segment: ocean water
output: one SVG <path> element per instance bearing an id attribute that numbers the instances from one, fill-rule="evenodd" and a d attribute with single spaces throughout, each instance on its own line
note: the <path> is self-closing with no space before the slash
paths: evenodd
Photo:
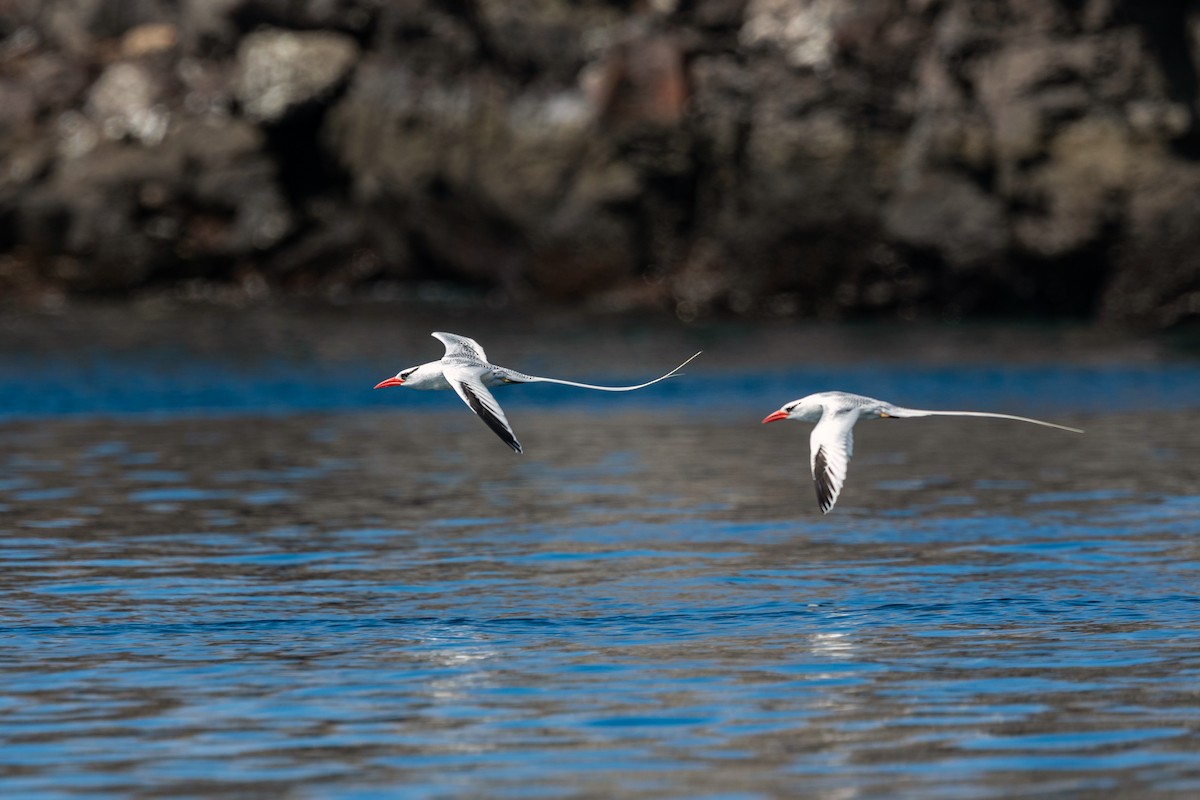
<path id="1" fill-rule="evenodd" d="M 1069 330 L 732 327 L 682 330 L 606 322 L 392 319 L 383 313 L 129 314 L 96 310 L 65 318 L 11 317 L 0 323 L 0 787 L 6 797 L 415 797 L 831 798 L 1188 797 L 1200 790 L 1200 363 L 1161 344 Z M 614 382 L 643 380 L 704 349 L 684 377 L 626 396 L 531 385 L 496 391 L 527 451 L 515 456 L 451 394 L 369 389 L 378 379 L 441 354 L 432 328 L 476 335 L 498 363 L 554 376 Z M 798 395 L 836 387 L 915 406 L 972 408 L 1046 417 L 1087 429 L 1083 436 L 996 420 L 920 419 L 861 423 L 847 487 L 832 515 L 818 513 L 808 471 L 808 425 L 758 421 Z"/>

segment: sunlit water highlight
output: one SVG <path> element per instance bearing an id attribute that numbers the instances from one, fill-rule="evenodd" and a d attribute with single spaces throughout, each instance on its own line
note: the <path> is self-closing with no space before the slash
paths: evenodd
<path id="1" fill-rule="evenodd" d="M 390 395 L 391 410 L 372 409 L 343 388 L 260 417 L 217 402 L 221 417 L 198 416 L 188 403 L 107 404 L 108 369 L 62 408 L 34 402 L 46 373 L 18 371 L 9 359 L 0 386 L 15 402 L 0 429 L 0 779 L 6 796 L 573 797 L 845 797 L 1186 796 L 1200 791 L 1200 461 L 1195 412 L 1171 393 L 1194 383 L 1190 366 L 891 366 L 697 372 L 634 402 L 578 405 L 565 394 L 503 396 L 528 453 L 515 457 L 451 396 Z M 919 420 L 861 425 L 849 485 L 834 515 L 819 515 L 807 476 L 807 427 L 756 425 L 762 414 L 815 387 L 797 386 L 822 370 L 838 382 L 883 377 L 895 401 L 956 396 L 1018 414 L 1013 392 L 1089 430 L 1084 437 L 979 420 Z M 249 398 L 273 395 L 273 377 L 238 372 L 216 360 L 192 379 Z M 152 385 L 163 373 L 151 359 L 120 368 Z"/>

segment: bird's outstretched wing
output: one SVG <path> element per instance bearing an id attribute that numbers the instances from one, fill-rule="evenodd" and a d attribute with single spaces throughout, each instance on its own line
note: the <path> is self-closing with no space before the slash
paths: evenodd
<path id="1" fill-rule="evenodd" d="M 466 358 L 487 363 L 487 357 L 482 347 L 474 339 L 447 332 L 434 332 L 430 335 L 442 342 L 445 347 L 444 358 Z"/>
<path id="2" fill-rule="evenodd" d="M 517 453 L 523 452 L 522 446 L 516 438 L 503 410 L 490 392 L 483 384 L 480 379 L 481 370 L 465 366 L 445 366 L 442 371 L 446 379 L 471 410 L 503 441 Z"/>
<path id="3" fill-rule="evenodd" d="M 502 367 L 498 368 L 499 373 L 504 380 L 515 383 L 528 383 L 541 382 L 558 384 L 587 389 L 612 392 L 625 392 L 645 388 L 659 382 L 678 375 L 681 369 L 702 353 L 698 352 L 672 370 L 662 376 L 641 384 L 628 386 L 607 386 L 595 385 L 565 380 L 529 375 Z"/>
<path id="4" fill-rule="evenodd" d="M 1077 433 L 1083 433 L 1083 430 L 1037 419 L 999 413 L 988 412 L 931 410 L 913 409 L 889 405 L 886 409 L 886 416 L 905 418 L 931 416 L 949 416 L 982 417 L 1015 420 Z"/>
<path id="5" fill-rule="evenodd" d="M 813 429 L 810 438 L 810 448 L 811 468 L 819 506 L 823 513 L 828 513 L 835 505 L 844 485 L 853 448 L 853 428 L 859 416 L 859 409 L 855 407 L 835 412 L 827 410 Z"/>

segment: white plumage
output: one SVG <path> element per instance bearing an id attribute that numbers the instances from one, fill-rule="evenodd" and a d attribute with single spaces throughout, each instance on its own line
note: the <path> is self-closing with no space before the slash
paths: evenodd
<path id="1" fill-rule="evenodd" d="M 849 462 L 853 449 L 853 427 L 861 419 L 899 418 L 933 416 L 960 416 L 985 417 L 1015 420 L 1078 433 L 1082 430 L 1036 419 L 991 412 L 910 409 L 860 395 L 831 391 L 810 395 L 788 403 L 765 418 L 763 423 L 786 419 L 815 422 L 810 438 L 810 464 L 819 506 L 823 513 L 827 513 L 834 507 L 845 483 Z"/>
<path id="2" fill-rule="evenodd" d="M 420 390 L 454 390 L 469 408 L 503 441 L 518 454 L 524 450 L 516 438 L 503 410 L 490 391 L 490 387 L 516 383 L 552 383 L 599 391 L 622 392 L 641 389 L 677 375 L 680 369 L 700 354 L 695 354 L 671 371 L 653 380 L 633 386 L 602 386 L 530 375 L 490 363 L 483 348 L 473 339 L 448 332 L 435 332 L 431 335 L 444 343 L 445 353 L 441 359 L 405 369 L 378 384 L 375 388 L 399 386 Z"/>

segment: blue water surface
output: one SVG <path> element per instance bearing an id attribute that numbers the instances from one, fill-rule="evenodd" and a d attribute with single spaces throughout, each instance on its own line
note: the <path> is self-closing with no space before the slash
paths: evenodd
<path id="1" fill-rule="evenodd" d="M 383 376 L 373 358 L 299 358 L 146 346 L 0 356 L 0 784 L 5 796 L 39 798 L 160 796 L 365 797 L 1184 797 L 1200 792 L 1200 447 L 1196 436 L 1200 369 L 1186 360 L 903 360 L 717 362 L 628 397 L 544 386 L 506 387 L 502 399 L 527 451 L 513 455 L 452 394 L 370 390 Z M 800 394 L 830 388 L 855 390 L 908 404 L 1044 414 L 1088 428 L 1084 437 L 1013 423 L 960 420 L 863 423 L 845 492 L 833 514 L 817 512 L 808 473 L 807 426 L 757 424 L 763 415 Z M 646 377 L 618 362 L 595 374 L 577 361 L 565 377 L 623 382 Z"/>
<path id="2" fill-rule="evenodd" d="M 837 367 L 791 364 L 771 371 L 704 368 L 702 360 L 689 367 L 686 375 L 622 397 L 616 408 L 624 409 L 668 404 L 694 409 L 779 405 L 802 394 L 833 389 L 876 396 L 914 407 L 962 407 L 983 403 L 992 408 L 1083 413 L 1194 408 L 1200 403 L 1200 367 L 1187 362 L 1148 366 L 1112 364 L 1077 367 L 1068 364 L 946 367 L 880 363 L 855 363 Z M 97 353 L 81 364 L 77 359 L 0 359 L 0 419 L 69 415 L 87 415 L 310 412 L 402 407 L 411 410 L 443 408 L 455 399 L 444 393 L 395 389 L 374 391 L 373 385 L 391 374 L 365 362 L 317 365 L 272 361 L 247 367 L 220 360 L 200 360 L 163 355 L 141 359 Z M 503 387 L 504 406 L 614 408 L 613 396 L 548 384 Z M 623 384 L 646 380 L 646 373 L 595 376 L 576 367 L 567 374 L 561 368 L 551 376 Z"/>

